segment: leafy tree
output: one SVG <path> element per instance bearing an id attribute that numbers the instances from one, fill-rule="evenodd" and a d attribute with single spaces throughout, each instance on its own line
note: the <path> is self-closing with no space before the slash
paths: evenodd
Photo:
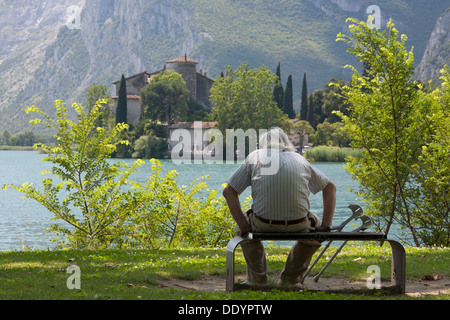
<path id="1" fill-rule="evenodd" d="M 167 139 L 167 131 L 165 127 L 165 126 L 158 122 L 147 118 L 142 118 L 136 125 L 130 133 L 132 136 L 132 140 L 134 141 L 138 139 L 140 137 L 146 135 L 151 135 L 157 137 L 163 138 Z"/>
<path id="2" fill-rule="evenodd" d="M 154 248 L 184 246 L 207 246 L 214 247 L 226 244 L 235 232 L 235 223 L 230 215 L 224 198 L 220 196 L 220 192 L 215 190 L 211 191 L 207 194 L 203 193 L 207 191 L 206 177 L 200 177 L 187 186 L 178 187 L 175 179 L 178 174 L 175 170 L 169 171 L 165 176 L 161 176 L 161 163 L 155 159 L 150 160 L 152 172 L 146 184 L 133 183 L 133 189 L 138 194 L 139 204 L 136 208 L 136 212 L 129 227 L 134 240 L 148 248 Z M 243 206 L 249 208 L 247 200 Z M 204 194 L 199 198 L 199 192 Z"/>
<path id="3" fill-rule="evenodd" d="M 332 143 L 334 146 L 343 147 L 349 147 L 351 142 L 351 140 L 348 134 L 344 128 L 344 124 L 341 122 L 336 122 L 332 124 L 331 125 L 331 139 Z"/>
<path id="4" fill-rule="evenodd" d="M 294 124 L 292 129 L 291 132 L 292 132 L 299 135 L 299 151 L 301 155 L 303 152 L 304 139 L 305 135 L 310 135 L 314 133 L 314 129 L 312 127 L 309 123 L 309 122 L 302 120 L 300 120 Z"/>
<path id="5" fill-rule="evenodd" d="M 209 113 L 208 112 L 203 105 L 191 97 L 189 97 L 187 101 L 187 114 L 183 117 L 182 121 L 195 121 L 204 120 L 208 118 L 209 117 Z"/>
<path id="6" fill-rule="evenodd" d="M 118 96 L 118 100 L 116 112 L 116 124 L 123 123 L 127 124 L 127 100 L 126 81 L 124 76 L 122 73 L 122 75 L 119 88 Z"/>
<path id="7" fill-rule="evenodd" d="M 307 104 L 308 110 L 306 118 L 315 129 L 318 124 L 325 122 L 334 123 L 342 120 L 336 115 L 335 111 L 339 111 L 348 116 L 348 102 L 342 93 L 342 87 L 346 84 L 343 79 L 331 78 L 329 83 L 322 89 L 318 89 L 309 95 Z"/>
<path id="8" fill-rule="evenodd" d="M 276 70 L 276 75 L 278 78 L 278 79 L 274 87 L 274 99 L 277 104 L 278 108 L 283 111 L 284 109 L 283 103 L 284 99 L 284 90 L 281 82 L 281 78 L 280 63 L 279 63 Z"/>
<path id="9" fill-rule="evenodd" d="M 19 137 L 20 145 L 25 146 L 32 146 L 34 145 L 37 138 L 35 133 L 31 131 L 27 131 L 18 135 Z"/>
<path id="10" fill-rule="evenodd" d="M 331 140 L 332 130 L 330 123 L 326 122 L 326 121 L 322 123 L 317 125 L 316 131 L 310 137 L 310 142 L 311 142 L 316 146 L 323 145 L 328 146 L 332 144 Z"/>
<path id="11" fill-rule="evenodd" d="M 80 104 L 73 104 L 77 117 L 77 122 L 68 119 L 65 104 L 61 101 L 56 101 L 56 109 L 57 119 L 53 119 L 35 107 L 28 108 L 27 112 L 35 112 L 41 117 L 31 121 L 33 125 L 41 123 L 54 130 L 57 143 L 55 147 L 42 144 L 42 150 L 48 155 L 44 160 L 54 164 L 50 172 L 59 179 L 43 178 L 43 191 L 27 182 L 20 187 L 12 186 L 25 194 L 27 198 L 35 199 L 54 214 L 56 220 L 63 220 L 67 225 L 57 223 L 52 226 L 52 230 L 67 237 L 67 241 L 81 247 L 93 248 L 97 245 L 110 243 L 110 238 L 116 227 L 123 223 L 131 209 L 127 200 L 127 193 L 120 189 L 126 184 L 129 176 L 137 168 L 138 163 L 130 167 L 118 164 L 111 165 L 105 160 L 121 141 L 113 142 L 119 132 L 125 129 L 126 125 L 122 123 L 118 124 L 111 133 L 107 134 L 103 128 L 95 127 L 94 123 L 99 114 L 101 100 L 87 113 Z M 67 226 L 73 227 L 71 231 Z"/>
<path id="12" fill-rule="evenodd" d="M 418 224 L 418 233 L 423 242 L 429 245 L 446 246 L 450 246 L 450 204 L 449 200 L 450 182 L 450 74 L 448 66 L 444 66 L 440 80 L 442 80 L 441 89 L 437 88 L 428 93 L 420 92 L 419 103 L 423 104 L 427 106 L 428 113 L 425 121 L 429 124 L 430 136 L 426 138 L 430 143 L 423 145 L 417 164 L 413 165 L 412 169 L 414 173 L 415 185 L 420 187 L 415 190 L 417 193 L 413 201 L 416 209 L 421 214 L 417 214 Z"/>
<path id="13" fill-rule="evenodd" d="M 141 89 L 141 101 L 146 106 L 145 115 L 151 118 L 151 119 L 165 121 L 168 127 L 169 126 L 186 115 L 187 111 L 187 101 L 190 95 L 185 82 L 181 75 L 172 71 L 164 71 L 153 77 L 147 86 Z"/>
<path id="14" fill-rule="evenodd" d="M 97 120 L 95 125 L 99 127 L 107 127 L 110 131 L 112 128 L 113 116 L 111 111 L 110 106 L 113 102 L 106 86 L 102 85 L 92 85 L 87 91 L 86 97 L 87 107 L 89 110 L 96 105 L 97 101 L 101 100 L 103 102 L 100 107 L 100 114 Z"/>
<path id="15" fill-rule="evenodd" d="M 318 124 L 323 123 L 325 120 L 322 110 L 324 95 L 324 90 L 322 89 L 318 89 L 314 91 L 314 92 L 310 94 L 309 99 L 309 103 L 313 106 L 310 108 L 314 110 L 314 124 L 313 128 L 315 128 L 316 129 Z"/>
<path id="16" fill-rule="evenodd" d="M 293 76 L 289 75 L 287 80 L 286 89 L 284 93 L 284 99 L 283 104 L 284 108 L 284 112 L 288 117 L 290 119 L 294 119 L 296 115 L 294 110 L 293 107 L 293 94 L 292 81 L 292 77 Z"/>
<path id="17" fill-rule="evenodd" d="M 335 114 L 335 111 L 339 111 L 346 116 L 348 113 L 348 104 L 345 98 L 342 94 L 342 87 L 347 83 L 342 79 L 332 78 L 329 83 L 325 87 L 323 92 L 322 105 L 322 113 L 324 120 L 330 123 L 334 123 L 342 120 Z"/>
<path id="18" fill-rule="evenodd" d="M 302 85 L 301 101 L 300 112 L 300 120 L 307 120 L 308 118 L 308 95 L 307 90 L 306 73 L 304 73 L 304 75 Z"/>
<path id="19" fill-rule="evenodd" d="M 14 146 L 32 146 L 36 143 L 37 138 L 34 132 L 30 131 L 26 131 L 28 132 L 22 132 L 17 134 L 10 137 L 9 141 L 9 145 Z"/>
<path id="20" fill-rule="evenodd" d="M 308 98 L 308 107 L 307 120 L 312 127 L 315 128 L 316 126 L 316 121 L 315 108 L 314 103 L 313 96 L 311 93 Z"/>
<path id="21" fill-rule="evenodd" d="M 127 130 L 124 130 L 117 134 L 117 140 L 121 141 L 125 141 L 128 143 L 122 143 L 117 145 L 115 149 L 111 154 L 112 159 L 113 158 L 132 158 L 133 148 L 132 143 L 133 141 L 131 132 Z"/>
<path id="22" fill-rule="evenodd" d="M 166 139 L 160 138 L 150 135 L 145 135 L 139 137 L 135 142 L 134 151 L 135 151 L 132 155 L 133 158 L 151 159 L 152 158 L 158 159 L 163 158 L 167 155 L 167 143 Z"/>
<path id="23" fill-rule="evenodd" d="M 349 147 L 351 142 L 349 135 L 345 129 L 344 131 L 344 125 L 342 122 L 330 123 L 326 121 L 317 126 L 316 131 L 310 136 L 310 140 L 316 147 L 321 145 L 326 146 Z"/>
<path id="24" fill-rule="evenodd" d="M 211 90 L 211 99 L 215 105 L 212 111 L 212 115 L 214 120 L 218 121 L 218 129 L 223 132 L 229 128 L 246 130 L 252 128 L 256 130 L 261 129 L 267 129 L 273 126 L 284 126 L 289 120 L 277 106 L 273 96 L 273 89 L 277 82 L 277 77 L 264 66 L 257 69 L 249 69 L 248 65 L 241 65 L 235 70 L 228 65 L 224 77 L 216 80 Z"/>
<path id="25" fill-rule="evenodd" d="M 6 145 L 10 145 L 10 142 L 11 136 L 8 130 L 5 129 L 3 132 L 2 137 L 2 143 Z"/>
<path id="26" fill-rule="evenodd" d="M 414 59 L 412 51 L 405 50 L 406 35 L 400 35 L 390 20 L 384 32 L 369 29 L 366 24 L 355 19 L 348 19 L 352 23 L 349 27 L 350 35 L 338 34 L 338 40 L 347 42 L 350 46 L 348 51 L 371 67 L 365 71 L 368 76 L 361 76 L 355 68 L 351 83 L 343 87 L 343 94 L 348 100 L 349 116 L 340 111 L 336 112 L 345 122 L 345 128 L 352 138 L 352 146 L 362 148 L 364 156 L 360 158 L 353 158 L 346 168 L 360 184 L 361 188 L 358 193 L 367 204 L 366 210 L 374 217 L 378 228 L 387 234 L 394 222 L 408 229 L 416 246 L 422 243 L 429 245 L 439 244 L 440 239 L 449 239 L 448 212 L 448 200 L 443 200 L 448 194 L 448 180 L 443 179 L 438 173 L 440 169 L 427 170 L 433 168 L 442 168 L 442 164 L 437 162 L 448 158 L 449 147 L 448 140 L 436 141 L 444 134 L 448 134 L 448 126 L 444 126 L 448 118 L 448 105 L 441 104 L 448 91 L 448 87 L 430 97 L 413 79 L 414 71 Z M 439 184 L 437 204 L 422 200 L 431 193 L 427 183 L 433 181 L 430 174 L 437 173 Z M 444 216 L 440 218 L 442 229 L 437 233 L 434 225 L 435 221 L 430 221 L 429 212 L 437 212 L 431 207 L 437 205 Z M 424 237 L 422 230 L 430 231 L 432 227 L 434 231 L 425 233 L 434 235 L 428 238 Z M 423 178 L 418 179 L 417 172 L 424 174 Z M 437 241 L 437 243 L 429 243 L 430 238 Z M 437 144 L 440 149 L 443 153 L 437 152 Z M 430 155 L 426 150 L 433 150 Z"/>

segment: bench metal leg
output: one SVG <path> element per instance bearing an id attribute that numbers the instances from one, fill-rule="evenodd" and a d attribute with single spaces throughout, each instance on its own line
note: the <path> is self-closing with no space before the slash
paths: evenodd
<path id="1" fill-rule="evenodd" d="M 392 250 L 391 271 L 391 284 L 399 289 L 399 290 L 404 295 L 406 288 L 406 255 L 404 247 L 398 242 L 394 240 L 387 240 L 390 245 Z"/>
<path id="2" fill-rule="evenodd" d="M 235 250 L 238 245 L 242 242 L 249 239 L 239 236 L 237 236 L 228 242 L 226 249 L 226 291 L 230 292 L 234 291 L 234 262 Z"/>

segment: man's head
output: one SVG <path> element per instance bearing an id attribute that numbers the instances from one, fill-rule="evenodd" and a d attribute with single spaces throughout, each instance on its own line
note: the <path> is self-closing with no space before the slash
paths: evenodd
<path id="1" fill-rule="evenodd" d="M 281 128 L 277 127 L 273 127 L 267 132 L 261 135 L 259 142 L 260 149 L 267 149 L 271 148 L 276 149 L 280 149 L 286 151 L 296 151 L 296 149 L 293 145 L 289 139 L 287 135 Z"/>

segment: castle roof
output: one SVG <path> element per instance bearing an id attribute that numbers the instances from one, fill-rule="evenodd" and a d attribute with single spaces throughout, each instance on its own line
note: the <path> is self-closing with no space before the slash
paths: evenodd
<path id="1" fill-rule="evenodd" d="M 199 63 L 194 60 L 189 58 L 188 58 L 186 54 L 185 55 L 168 61 L 165 62 L 168 63 L 191 63 L 196 64 Z"/>
<path id="2" fill-rule="evenodd" d="M 178 122 L 170 126 L 169 129 L 192 129 L 197 128 L 206 129 L 210 129 L 214 127 L 218 124 L 218 122 L 214 122 L 202 121 L 199 122 L 200 127 L 196 127 L 194 124 L 196 123 L 193 121 L 189 121 L 191 122 Z"/>
<path id="3" fill-rule="evenodd" d="M 133 75 L 129 77 L 125 78 L 125 80 L 127 80 L 140 76 L 144 74 L 148 76 L 150 75 L 152 75 L 147 72 L 148 71 L 143 71 L 143 72 Z M 115 84 L 116 84 L 120 82 L 121 80 L 122 79 L 118 80 L 112 83 Z"/>

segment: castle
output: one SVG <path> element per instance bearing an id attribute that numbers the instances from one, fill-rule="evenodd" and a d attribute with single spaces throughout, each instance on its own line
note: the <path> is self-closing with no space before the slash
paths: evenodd
<path id="1" fill-rule="evenodd" d="M 155 75 L 166 70 L 174 71 L 178 73 L 182 76 L 191 95 L 191 97 L 204 106 L 207 110 L 211 110 L 212 106 L 211 102 L 209 100 L 210 90 L 214 82 L 213 80 L 207 77 L 206 73 L 201 70 L 197 73 L 197 62 L 189 58 L 185 55 L 172 60 L 166 61 L 163 69 L 152 73 L 144 72 L 126 78 L 127 104 L 127 118 L 129 124 L 136 125 L 144 114 L 145 106 L 141 104 L 140 97 L 140 90 L 148 84 Z M 114 82 L 116 94 L 113 98 L 115 101 L 115 108 L 117 105 L 118 95 L 120 84 L 120 80 Z"/>

